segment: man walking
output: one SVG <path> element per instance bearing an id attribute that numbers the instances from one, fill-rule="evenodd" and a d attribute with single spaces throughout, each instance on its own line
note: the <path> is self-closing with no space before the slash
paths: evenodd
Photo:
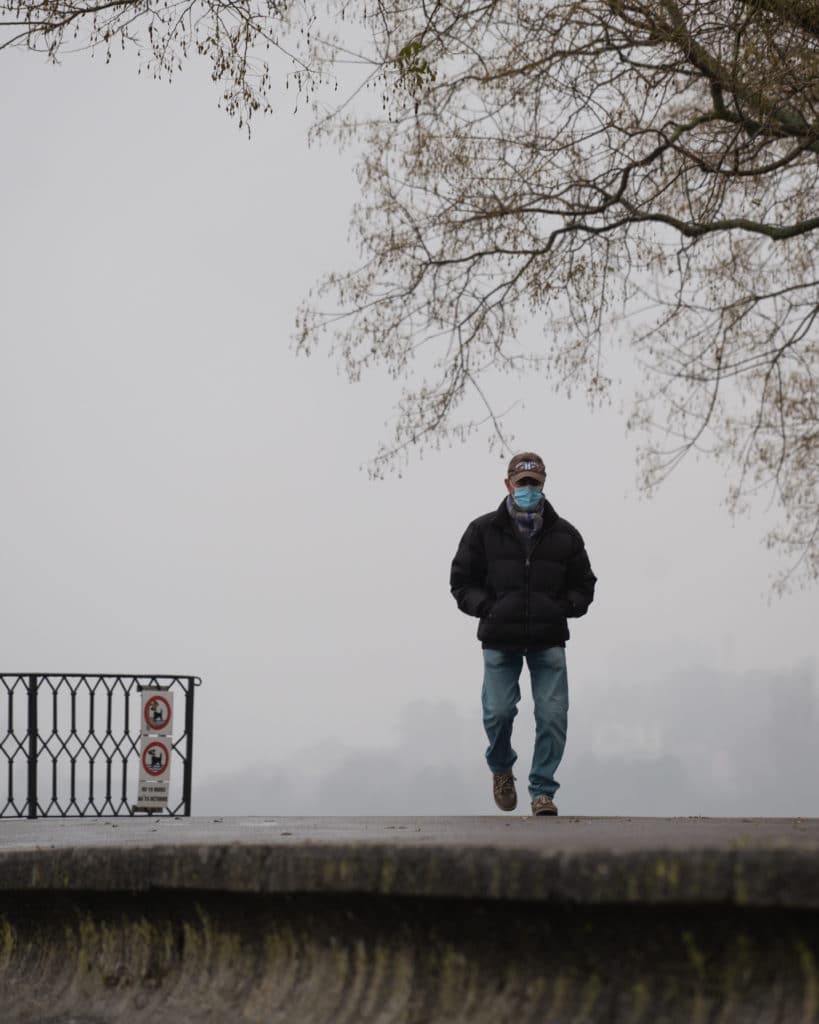
<path id="1" fill-rule="evenodd" d="M 553 797 L 559 785 L 554 778 L 565 748 L 568 706 L 565 643 L 569 636 L 566 618 L 584 616 L 592 600 L 596 581 L 579 531 L 558 515 L 542 493 L 547 471 L 540 456 L 526 451 L 511 458 L 505 483 L 508 493 L 498 509 L 471 522 L 461 540 L 451 568 L 451 590 L 461 612 L 480 618 L 477 635 L 483 646 L 484 674 L 482 696 L 484 726 L 489 743 L 485 756 L 492 774 L 495 805 L 507 812 L 518 806 L 513 769 L 517 756 L 511 745 L 512 728 L 520 696 L 519 680 L 525 656 L 530 673 L 536 725 L 535 743 L 528 787 L 533 815 L 557 815 Z"/>

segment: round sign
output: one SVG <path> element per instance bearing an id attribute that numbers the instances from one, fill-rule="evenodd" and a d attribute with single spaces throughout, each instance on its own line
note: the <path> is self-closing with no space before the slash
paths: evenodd
<path id="1" fill-rule="evenodd" d="M 171 706 L 169 701 L 165 696 L 159 695 L 155 695 L 145 702 L 144 709 L 144 720 L 149 729 L 156 731 L 167 728 L 171 717 Z"/>
<path id="2" fill-rule="evenodd" d="M 155 740 L 148 744 L 143 751 L 142 756 L 142 765 L 145 771 L 152 777 L 157 777 L 165 773 L 168 768 L 170 755 L 167 746 L 158 740 Z"/>

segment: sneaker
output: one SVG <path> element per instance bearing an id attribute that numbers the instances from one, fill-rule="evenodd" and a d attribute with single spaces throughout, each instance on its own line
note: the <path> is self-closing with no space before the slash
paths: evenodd
<path id="1" fill-rule="evenodd" d="M 541 794 L 533 798 L 531 804 L 532 814 L 536 816 L 556 816 L 558 811 L 551 797 L 545 794 Z"/>
<path id="2" fill-rule="evenodd" d="M 504 811 L 513 811 L 517 805 L 517 795 L 515 787 L 515 778 L 510 771 L 505 773 L 493 773 L 493 794 L 495 802 L 498 808 Z"/>

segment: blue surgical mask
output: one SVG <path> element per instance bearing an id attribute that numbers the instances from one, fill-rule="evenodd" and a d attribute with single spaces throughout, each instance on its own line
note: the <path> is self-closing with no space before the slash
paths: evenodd
<path id="1" fill-rule="evenodd" d="M 514 502 L 517 507 L 526 511 L 530 511 L 536 508 L 543 497 L 542 487 L 530 485 L 515 487 L 513 497 Z"/>

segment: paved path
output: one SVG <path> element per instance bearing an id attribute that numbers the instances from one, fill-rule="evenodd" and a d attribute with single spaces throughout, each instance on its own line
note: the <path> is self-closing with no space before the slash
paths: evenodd
<path id="1" fill-rule="evenodd" d="M 429 845 L 512 848 L 539 851 L 550 849 L 572 854 L 594 851 L 624 852 L 651 849 L 674 851 L 739 848 L 819 850 L 819 819 L 791 818 L 718 818 L 574 817 L 539 818 L 511 814 L 507 816 L 463 817 L 190 817 L 76 818 L 8 819 L 0 821 L 0 852 L 28 849 L 122 845 L 217 845 L 226 843 L 278 845 L 284 847 L 300 844 L 351 844 L 357 846 L 387 843 L 403 846 Z"/>

